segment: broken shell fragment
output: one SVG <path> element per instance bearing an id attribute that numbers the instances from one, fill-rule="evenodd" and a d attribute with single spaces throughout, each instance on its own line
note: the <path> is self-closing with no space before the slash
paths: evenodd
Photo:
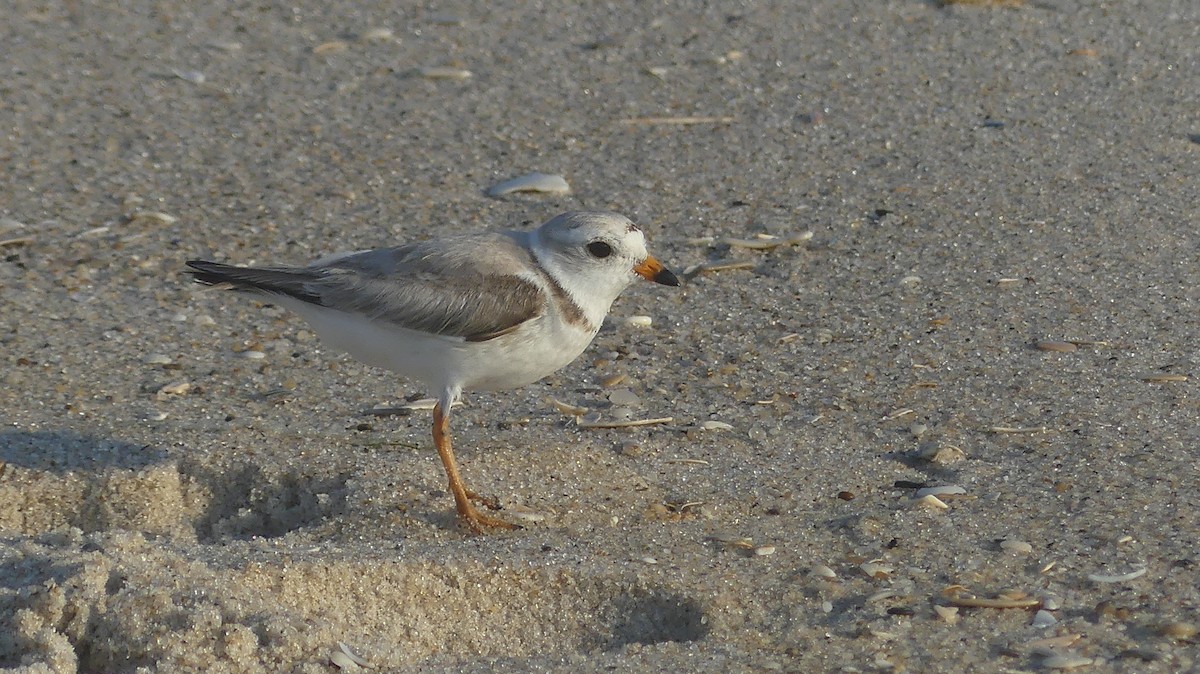
<path id="1" fill-rule="evenodd" d="M 504 196 L 513 193 L 522 192 L 556 194 L 568 194 L 571 188 L 563 176 L 535 172 L 505 181 L 492 186 L 486 192 L 487 196 L 494 197 Z"/>

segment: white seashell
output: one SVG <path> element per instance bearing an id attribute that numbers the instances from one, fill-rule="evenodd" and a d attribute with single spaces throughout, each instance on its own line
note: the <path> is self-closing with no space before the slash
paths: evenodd
<path id="1" fill-rule="evenodd" d="M 469 70 L 461 68 L 438 66 L 421 67 L 416 71 L 420 76 L 429 79 L 465 80 L 472 77 L 473 73 Z"/>
<path id="2" fill-rule="evenodd" d="M 1088 579 L 1094 582 L 1105 584 L 1124 582 L 1138 578 L 1148 573 L 1146 566 L 1124 574 L 1115 575 L 1097 574 L 1089 574 Z"/>
<path id="3" fill-rule="evenodd" d="M 1032 553 L 1033 549 L 1031 544 L 1027 542 L 1018 540 L 1005 540 L 1000 543 L 1001 549 L 1014 553 L 1021 554 L 1028 554 Z"/>
<path id="4" fill-rule="evenodd" d="M 934 496 L 953 495 L 966 494 L 965 488 L 957 485 L 945 485 L 943 486 L 926 487 L 918 490 L 915 495 L 917 499 L 929 495 Z"/>
<path id="5" fill-rule="evenodd" d="M 913 501 L 913 507 L 935 510 L 945 510 L 949 508 L 948 504 L 930 493 L 926 495 L 918 498 Z"/>
<path id="6" fill-rule="evenodd" d="M 1045 658 L 1041 663 L 1043 667 L 1050 669 L 1073 669 L 1094 664 L 1094 659 L 1072 654 L 1054 654 Z"/>
<path id="7" fill-rule="evenodd" d="M 653 320 L 651 316 L 643 315 L 633 315 L 625 318 L 623 322 L 628 327 L 647 328 L 652 326 Z"/>
<path id="8" fill-rule="evenodd" d="M 811 573 L 815 576 L 828 579 L 836 579 L 837 575 L 835 571 L 828 566 L 823 564 L 818 564 L 812 568 Z"/>
<path id="9" fill-rule="evenodd" d="M 570 192 L 570 187 L 563 176 L 535 172 L 498 183 L 487 190 L 487 196 L 496 197 L 518 192 L 530 192 L 554 194 L 566 194 Z"/>

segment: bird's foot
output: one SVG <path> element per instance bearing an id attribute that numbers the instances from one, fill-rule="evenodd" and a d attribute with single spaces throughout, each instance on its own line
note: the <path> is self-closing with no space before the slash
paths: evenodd
<path id="1" fill-rule="evenodd" d="M 498 518 L 484 514 L 467 504 L 466 508 L 459 507 L 458 511 L 458 515 L 461 521 L 473 532 L 479 534 L 485 533 L 487 529 L 503 529 L 507 530 L 520 529 L 521 527 Z"/>

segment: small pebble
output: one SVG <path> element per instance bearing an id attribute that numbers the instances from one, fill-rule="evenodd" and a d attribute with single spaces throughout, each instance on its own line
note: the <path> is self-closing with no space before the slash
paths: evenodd
<path id="1" fill-rule="evenodd" d="M 1058 621 L 1053 614 L 1045 610 L 1038 610 L 1035 614 L 1031 622 L 1031 627 L 1042 629 L 1054 626 Z"/>
<path id="2" fill-rule="evenodd" d="M 651 316 L 645 315 L 633 315 L 625 318 L 623 322 L 626 326 L 640 328 L 647 328 L 652 326 L 653 320 Z"/>
<path id="3" fill-rule="evenodd" d="M 761 545 L 753 548 L 753 554 L 757 556 L 765 556 L 774 554 L 776 551 L 776 546 L 770 545 Z"/>
<path id="4" fill-rule="evenodd" d="M 707 420 L 699 424 L 699 427 L 704 430 L 732 430 L 733 426 L 730 424 L 725 422 L 713 420 Z"/>
<path id="5" fill-rule="evenodd" d="M 172 363 L 172 358 L 164 354 L 149 354 L 143 358 L 143 363 L 149 365 L 164 365 Z"/>
<path id="6" fill-rule="evenodd" d="M 248 350 L 242 352 L 241 355 L 244 358 L 252 360 L 261 360 L 266 358 L 266 354 L 264 352 L 257 350 Z"/>

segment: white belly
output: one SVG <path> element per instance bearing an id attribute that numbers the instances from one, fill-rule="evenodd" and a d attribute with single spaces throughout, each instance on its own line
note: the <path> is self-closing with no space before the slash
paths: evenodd
<path id="1" fill-rule="evenodd" d="M 393 326 L 296 300 L 281 298 L 281 303 L 303 316 L 326 345 L 345 351 L 366 364 L 396 372 L 402 376 L 422 382 L 437 396 L 449 389 L 498 390 L 520 387 L 538 380 L 572 362 L 590 343 L 596 332 L 586 333 L 543 316 L 526 323 L 511 333 L 484 342 L 468 342 L 456 337 L 444 337 Z"/>

